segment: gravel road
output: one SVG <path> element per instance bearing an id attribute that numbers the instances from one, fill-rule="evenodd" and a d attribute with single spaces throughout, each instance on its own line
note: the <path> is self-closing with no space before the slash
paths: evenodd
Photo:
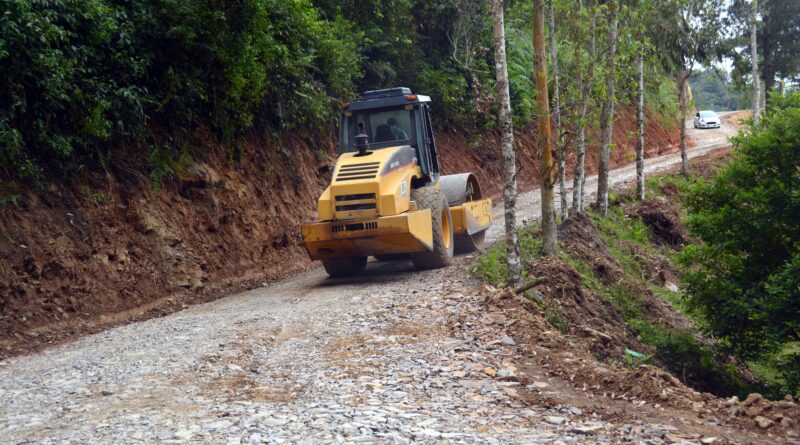
<path id="1" fill-rule="evenodd" d="M 488 378 L 485 367 L 512 373 L 513 338 L 487 344 L 476 340 L 467 332 L 445 328 L 453 317 L 480 310 L 475 282 L 464 273 L 465 257 L 453 267 L 439 271 L 412 272 L 410 263 L 371 263 L 365 275 L 351 280 L 329 280 L 320 268 L 273 285 L 194 307 L 166 317 L 126 325 L 30 355 L 0 361 L 0 443 L 8 443 L 330 443 L 614 443 L 624 438 L 662 444 L 667 427 L 633 419 L 613 424 L 585 414 L 573 406 L 529 407 L 513 397 L 517 382 Z M 520 196 L 521 219 L 534 219 L 538 210 L 539 191 L 535 190 Z M 667 169 L 681 160 L 678 154 L 647 160 L 649 172 Z M 696 157 L 725 146 L 724 138 L 712 138 L 690 151 Z M 636 177 L 633 166 L 614 170 L 611 183 L 618 185 Z M 487 238 L 493 242 L 502 236 L 502 221 L 496 221 Z M 596 178 L 587 178 L 587 191 L 596 188 Z"/>

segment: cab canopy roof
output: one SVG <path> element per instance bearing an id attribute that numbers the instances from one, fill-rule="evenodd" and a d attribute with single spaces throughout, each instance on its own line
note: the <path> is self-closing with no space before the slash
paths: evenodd
<path id="1" fill-rule="evenodd" d="M 413 94 L 409 88 L 405 87 L 399 87 L 387 89 L 369 91 L 362 93 L 360 97 L 343 107 L 350 111 L 357 111 L 382 108 L 399 106 L 409 104 L 417 104 L 430 102 L 430 97 L 426 96 Z"/>

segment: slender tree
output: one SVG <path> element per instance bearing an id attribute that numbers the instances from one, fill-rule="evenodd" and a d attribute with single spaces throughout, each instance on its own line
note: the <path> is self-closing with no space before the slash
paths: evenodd
<path id="1" fill-rule="evenodd" d="M 596 55 L 596 9 L 592 8 L 589 28 L 588 49 L 588 66 L 585 76 L 582 70 L 581 53 L 582 32 L 576 33 L 576 42 L 574 47 L 575 55 L 575 80 L 577 92 L 579 96 L 576 117 L 577 134 L 576 153 L 576 159 L 574 167 L 573 184 L 573 213 L 583 212 L 584 200 L 585 170 L 586 139 L 585 134 L 588 107 L 594 80 L 594 70 Z M 580 18 L 583 18 L 583 1 L 579 5 Z"/>
<path id="2" fill-rule="evenodd" d="M 597 206 L 600 213 L 605 216 L 608 209 L 608 181 L 610 153 L 613 131 L 613 119 L 615 102 L 616 70 L 616 52 L 617 48 L 619 19 L 618 18 L 618 6 L 616 0 L 609 0 L 608 5 L 609 32 L 608 30 L 609 49 L 607 60 L 606 85 L 606 96 L 602 107 L 600 120 L 602 137 L 598 171 Z"/>
<path id="3" fill-rule="evenodd" d="M 555 255 L 557 251 L 557 241 L 554 200 L 555 167 L 552 149 L 551 129 L 547 80 L 547 72 L 545 48 L 544 15 L 544 0 L 534 0 L 533 23 L 533 35 L 534 57 L 538 131 L 538 135 L 541 142 L 541 169 L 540 173 L 541 185 L 541 204 L 542 218 L 543 250 L 545 255 Z"/>
<path id="4" fill-rule="evenodd" d="M 512 114 L 509 87 L 505 40 L 503 0 L 492 0 L 494 51 L 496 78 L 496 94 L 499 100 L 498 118 L 500 125 L 502 137 L 502 148 L 504 172 L 504 186 L 503 191 L 506 239 L 507 263 L 507 281 L 509 286 L 516 287 L 521 284 L 520 248 L 516 224 L 516 207 L 517 195 L 516 166 Z"/>
<path id="5" fill-rule="evenodd" d="M 752 0 L 751 5 L 750 34 L 750 46 L 752 73 L 753 92 L 752 103 L 752 117 L 755 124 L 757 124 L 759 119 L 760 97 L 760 76 L 758 68 L 757 34 L 757 17 L 758 11 L 757 0 Z"/>
<path id="6" fill-rule="evenodd" d="M 558 56 L 557 52 L 554 4 L 556 0 L 549 0 L 549 47 L 553 72 L 553 114 L 555 129 L 555 141 L 558 164 L 558 172 L 560 203 L 560 211 L 562 220 L 568 219 L 569 213 L 566 188 L 566 149 L 563 139 L 561 117 L 560 78 Z"/>
<path id="7" fill-rule="evenodd" d="M 676 85 L 678 94 L 680 115 L 679 119 L 680 137 L 681 171 L 682 175 L 689 175 L 689 170 L 686 133 L 686 121 L 688 114 L 688 97 L 687 92 L 688 84 L 688 80 L 693 70 L 682 67 L 678 71 L 676 81 Z"/>
<path id="8" fill-rule="evenodd" d="M 638 89 L 637 100 L 637 125 L 638 133 L 636 149 L 636 168 L 637 174 L 636 193 L 637 199 L 644 200 L 645 196 L 644 150 L 645 149 L 644 130 L 644 47 L 639 50 L 636 65 Z"/>
<path id="9" fill-rule="evenodd" d="M 772 94 L 777 91 L 781 96 L 784 79 L 797 79 L 800 75 L 800 27 L 797 19 L 800 15 L 800 0 L 761 0 L 757 6 L 760 16 L 757 26 L 757 49 L 759 69 L 762 74 L 759 79 L 761 103 L 768 102 Z M 732 77 L 739 80 L 752 76 L 752 55 L 744 47 L 744 42 L 752 46 L 753 3 L 749 0 L 730 0 L 728 4 L 728 9 L 724 19 L 726 30 L 736 29 L 735 33 L 728 38 L 726 49 L 726 56 L 733 60 Z"/>

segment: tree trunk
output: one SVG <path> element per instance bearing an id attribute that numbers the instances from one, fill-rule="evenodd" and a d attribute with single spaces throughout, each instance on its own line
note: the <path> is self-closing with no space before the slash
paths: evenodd
<path id="1" fill-rule="evenodd" d="M 681 68 L 678 74 L 677 85 L 679 97 L 680 119 L 679 125 L 680 131 L 680 148 L 682 164 L 681 168 L 681 172 L 684 176 L 688 176 L 689 172 L 689 167 L 686 143 L 686 122 L 688 107 L 686 89 L 686 85 L 688 78 L 687 70 Z"/>
<path id="2" fill-rule="evenodd" d="M 775 72 L 773 67 L 772 42 L 772 27 L 770 11 L 766 10 L 763 19 L 762 43 L 761 50 L 763 61 L 763 89 L 765 101 L 768 101 L 774 85 L 775 79 Z M 762 4 L 768 8 L 769 8 L 769 4 Z"/>
<path id="3" fill-rule="evenodd" d="M 584 205 L 585 163 L 586 143 L 585 132 L 587 108 L 593 82 L 594 64 L 596 52 L 596 36 L 595 32 L 596 16 L 593 11 L 590 28 L 591 39 L 589 45 L 588 53 L 589 59 L 589 65 L 586 79 L 583 77 L 579 60 L 580 48 L 576 45 L 575 49 L 576 57 L 576 86 L 579 90 L 580 98 L 578 108 L 577 131 L 576 160 L 574 168 L 573 187 L 573 212 L 578 213 L 583 211 Z"/>
<path id="4" fill-rule="evenodd" d="M 548 94 L 544 28 L 544 0 L 534 0 L 533 33 L 535 77 L 537 108 L 538 134 L 541 144 L 541 199 L 542 221 L 543 251 L 545 255 L 556 255 L 557 249 L 554 198 L 555 167 L 553 158 Z"/>
<path id="5" fill-rule="evenodd" d="M 516 167 L 513 126 L 509 87 L 505 44 L 504 21 L 503 0 L 492 0 L 495 68 L 496 68 L 496 93 L 499 100 L 499 120 L 502 137 L 502 150 L 504 173 L 504 182 L 503 195 L 505 215 L 506 246 L 507 256 L 507 279 L 509 287 L 518 287 L 521 283 L 521 273 L 520 250 L 518 235 L 516 227 L 516 206 L 517 196 Z"/>
<path id="6" fill-rule="evenodd" d="M 576 88 L 578 89 L 580 97 L 578 106 L 577 127 L 576 157 L 573 174 L 573 198 L 572 205 L 573 213 L 579 213 L 583 211 L 583 182 L 586 146 L 585 141 L 585 119 L 587 108 L 587 98 L 583 93 L 583 82 L 581 66 L 579 57 L 580 51 L 576 44 L 575 55 L 576 65 L 575 76 Z"/>
<path id="7" fill-rule="evenodd" d="M 644 57 L 643 50 L 641 50 L 637 58 L 637 62 L 636 66 L 638 83 L 637 118 L 637 122 L 638 134 L 636 152 L 636 164 L 637 178 L 636 193 L 637 199 L 641 200 L 645 199 L 644 147 Z"/>
<path id="8" fill-rule="evenodd" d="M 555 26 L 554 0 L 549 0 L 549 41 L 551 60 L 553 67 L 553 109 L 555 128 L 555 141 L 558 160 L 558 174 L 560 198 L 560 211 L 562 220 L 566 220 L 569 215 L 569 209 L 567 200 L 566 183 L 566 148 L 563 142 L 561 124 L 560 93 L 559 81 L 560 77 L 555 34 L 556 33 Z"/>
<path id="9" fill-rule="evenodd" d="M 613 0 L 608 3 L 609 9 L 609 53 L 607 61 L 606 88 L 606 98 L 601 111 L 601 126 L 602 138 L 598 170 L 597 208 L 601 215 L 606 216 L 608 208 L 608 182 L 610 151 L 613 133 L 613 118 L 615 102 L 615 64 L 618 28 L 618 14 L 616 2 Z"/>
<path id="10" fill-rule="evenodd" d="M 753 85 L 752 110 L 752 115 L 754 124 L 757 124 L 759 119 L 761 102 L 760 93 L 760 82 L 758 66 L 757 35 L 757 0 L 752 0 L 750 35 L 750 45 Z"/>

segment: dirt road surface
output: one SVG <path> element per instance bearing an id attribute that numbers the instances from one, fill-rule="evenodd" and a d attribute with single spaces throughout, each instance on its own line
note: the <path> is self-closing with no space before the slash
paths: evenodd
<path id="1" fill-rule="evenodd" d="M 280 283 L 195 307 L 161 318 L 122 326 L 38 353 L 0 361 L 0 442 L 5 443 L 368 443 L 611 443 L 626 439 L 666 444 L 665 431 L 680 431 L 680 425 L 631 413 L 627 418 L 603 420 L 566 402 L 539 406 L 525 404 L 514 396 L 517 382 L 490 378 L 484 368 L 513 369 L 514 340 L 506 337 L 487 343 L 476 340 L 467 328 L 453 329 L 449 319 L 478 310 L 477 283 L 463 270 L 470 258 L 461 257 L 448 269 L 415 273 L 409 263 L 371 263 L 363 276 L 347 280 L 330 280 L 320 268 Z M 725 146 L 730 127 L 720 131 L 708 130 L 691 151 L 693 158 Z M 520 196 L 521 217 L 531 220 L 537 216 L 539 192 L 535 190 Z M 647 160 L 648 172 L 667 169 L 680 161 L 679 154 Z M 537 388 L 552 388 L 551 397 L 559 398 L 559 382 L 543 374 L 532 377 Z M 617 186 L 636 177 L 633 166 L 614 170 L 611 180 Z M 502 221 L 497 219 L 489 234 L 489 242 L 502 237 Z M 587 191 L 596 188 L 596 178 L 587 179 Z"/>

